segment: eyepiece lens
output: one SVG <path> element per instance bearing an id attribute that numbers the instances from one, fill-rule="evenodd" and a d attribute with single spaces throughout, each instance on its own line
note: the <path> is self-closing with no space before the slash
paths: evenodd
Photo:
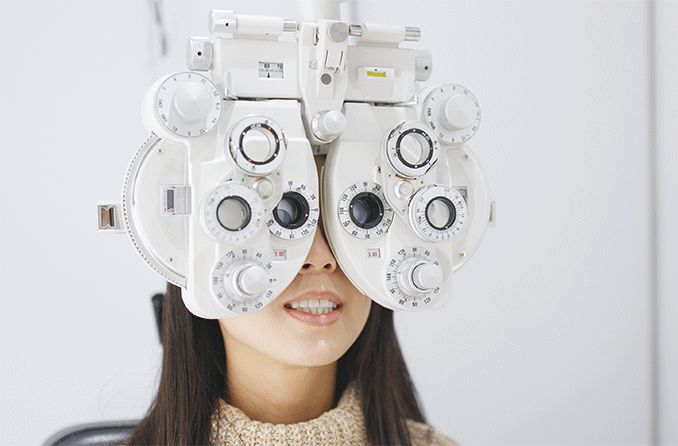
<path id="1" fill-rule="evenodd" d="M 278 224 L 287 229 L 297 229 L 306 223 L 309 215 L 309 205 L 305 197 L 297 192 L 289 191 L 291 192 L 285 192 L 279 203 L 273 211 L 273 215 Z"/>
<path id="2" fill-rule="evenodd" d="M 419 135 L 413 134 L 409 134 L 404 136 L 400 144 L 400 153 L 403 160 L 412 165 L 418 165 L 423 162 L 426 158 L 428 147 L 423 144 Z"/>
<path id="3" fill-rule="evenodd" d="M 384 212 L 384 206 L 378 196 L 370 192 L 361 192 L 354 197 L 351 202 L 349 208 L 350 219 L 359 227 L 363 229 L 370 229 L 376 226 L 382 221 Z"/>
<path id="4" fill-rule="evenodd" d="M 272 136 L 270 132 L 262 128 L 251 128 L 245 132 L 242 138 L 242 151 L 244 155 L 254 163 L 266 163 L 272 156 L 275 148 L 275 144 Z"/>
<path id="5" fill-rule="evenodd" d="M 217 218 L 222 227 L 230 231 L 236 231 L 241 230 L 249 224 L 251 217 L 251 208 L 246 200 L 239 196 L 226 196 L 219 204 L 217 208 Z"/>
<path id="6" fill-rule="evenodd" d="M 453 225 L 456 219 L 456 209 L 453 203 L 447 197 L 436 197 L 427 204 L 425 213 L 429 224 L 434 228 L 438 230 L 443 230 L 447 229 Z"/>

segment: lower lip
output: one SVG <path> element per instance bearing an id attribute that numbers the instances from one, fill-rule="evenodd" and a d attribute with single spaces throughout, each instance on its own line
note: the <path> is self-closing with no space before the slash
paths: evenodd
<path id="1" fill-rule="evenodd" d="M 343 306 L 338 306 L 332 311 L 326 314 L 312 314 L 297 310 L 283 307 L 288 314 L 297 319 L 310 325 L 323 327 L 325 326 L 329 326 L 339 319 L 343 310 Z"/>

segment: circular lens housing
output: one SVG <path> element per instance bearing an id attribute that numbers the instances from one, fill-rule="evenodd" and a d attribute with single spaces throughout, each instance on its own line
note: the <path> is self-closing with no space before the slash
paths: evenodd
<path id="1" fill-rule="evenodd" d="M 429 224 L 434 228 L 441 231 L 450 228 L 454 223 L 456 219 L 456 209 L 453 203 L 446 197 L 442 196 L 433 199 L 426 204 L 425 214 Z"/>
<path id="2" fill-rule="evenodd" d="M 285 157 L 287 146 L 287 141 L 282 129 L 278 123 L 272 119 L 264 116 L 255 115 L 244 118 L 234 124 L 230 130 L 225 145 L 226 153 L 243 172 L 255 176 L 266 176 L 279 168 Z"/>
<path id="3" fill-rule="evenodd" d="M 246 127 L 240 135 L 239 142 L 239 149 L 243 157 L 250 163 L 257 165 L 264 165 L 273 161 L 280 151 L 280 137 L 270 125 L 262 123 L 253 123 Z"/>
<path id="4" fill-rule="evenodd" d="M 231 231 L 237 231 L 241 230 L 247 226 L 251 219 L 251 209 L 246 200 L 239 196 L 228 196 L 220 201 L 216 211 L 219 224 L 225 229 Z"/>
<path id="5" fill-rule="evenodd" d="M 352 236 L 359 239 L 369 239 L 381 236 L 387 232 L 393 220 L 393 211 L 385 198 L 382 186 L 373 182 L 363 181 L 351 185 L 341 194 L 337 208 L 339 220 L 342 228 Z"/>
<path id="6" fill-rule="evenodd" d="M 285 229 L 296 229 L 302 226 L 308 220 L 309 214 L 309 203 L 303 195 L 294 191 L 289 191 L 284 193 L 280 201 L 273 211 L 273 216 L 278 224 Z"/>
<path id="7" fill-rule="evenodd" d="M 318 196 L 310 187 L 303 183 L 300 183 L 294 180 L 288 180 L 284 187 L 282 196 L 277 205 L 270 214 L 267 225 L 271 233 L 277 237 L 283 239 L 292 240 L 301 239 L 312 234 L 318 222 L 320 209 Z"/>
<path id="8" fill-rule="evenodd" d="M 371 192 L 359 192 L 351 201 L 349 207 L 349 214 L 352 221 L 361 229 L 370 229 L 375 227 L 382 221 L 384 214 L 384 207 L 382 202 L 377 195 Z"/>
<path id="9" fill-rule="evenodd" d="M 461 232 L 467 218 L 467 206 L 464 198 L 458 190 L 453 187 L 445 185 L 434 184 L 420 188 L 410 200 L 409 211 L 409 219 L 411 227 L 418 236 L 427 241 L 436 242 L 447 242 Z"/>
<path id="10" fill-rule="evenodd" d="M 390 165 L 401 176 L 407 178 L 416 178 L 425 175 L 437 161 L 439 154 L 439 143 L 433 132 L 425 123 L 417 121 L 404 121 L 391 131 L 386 140 L 386 155 Z"/>
<path id="11" fill-rule="evenodd" d="M 243 184 L 229 182 L 225 182 L 213 189 L 205 198 L 201 207 L 201 222 L 205 231 L 217 241 L 229 244 L 239 244 L 251 239 L 262 227 L 265 221 L 266 209 L 261 198 L 255 191 Z"/>
<path id="12" fill-rule="evenodd" d="M 433 142 L 430 136 L 424 130 L 417 128 L 410 128 L 401 133 L 396 142 L 395 148 L 398 159 L 406 166 L 413 169 L 418 169 L 427 164 L 433 155 Z"/>

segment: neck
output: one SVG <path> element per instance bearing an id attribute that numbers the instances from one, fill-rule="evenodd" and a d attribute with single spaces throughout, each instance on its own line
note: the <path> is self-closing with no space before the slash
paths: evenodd
<path id="1" fill-rule="evenodd" d="M 250 419 L 273 424 L 291 424 L 310 420 L 318 417 L 333 407 L 336 382 L 337 362 L 321 366 L 299 366 L 282 363 L 264 355 L 234 338 L 222 329 L 226 351 L 227 373 L 227 380 L 229 403 L 243 411 Z"/>

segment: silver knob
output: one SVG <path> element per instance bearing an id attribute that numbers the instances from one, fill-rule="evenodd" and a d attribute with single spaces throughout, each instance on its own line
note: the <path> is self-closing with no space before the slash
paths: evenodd
<path id="1" fill-rule="evenodd" d="M 443 274 L 440 267 L 431 263 L 423 263 L 413 268 L 412 273 L 412 281 L 415 286 L 421 290 L 426 291 L 432 290 L 441 285 L 443 281 Z"/>
<path id="2" fill-rule="evenodd" d="M 335 110 L 330 110 L 317 113 L 312 120 L 312 129 L 315 136 L 322 141 L 329 142 L 337 138 L 346 128 L 346 119 L 342 112 Z"/>
<path id="3" fill-rule="evenodd" d="M 442 284 L 443 280 L 443 273 L 440 267 L 431 262 L 421 258 L 412 258 L 403 263 L 398 272 L 398 283 L 403 292 L 408 295 L 413 296 L 423 295 L 429 293 Z"/>
<path id="4" fill-rule="evenodd" d="M 233 278 L 226 284 L 228 292 L 233 299 L 241 301 L 255 298 L 262 294 L 268 288 L 270 279 L 267 271 L 261 265 L 250 262 L 232 265 L 225 276 Z"/>

